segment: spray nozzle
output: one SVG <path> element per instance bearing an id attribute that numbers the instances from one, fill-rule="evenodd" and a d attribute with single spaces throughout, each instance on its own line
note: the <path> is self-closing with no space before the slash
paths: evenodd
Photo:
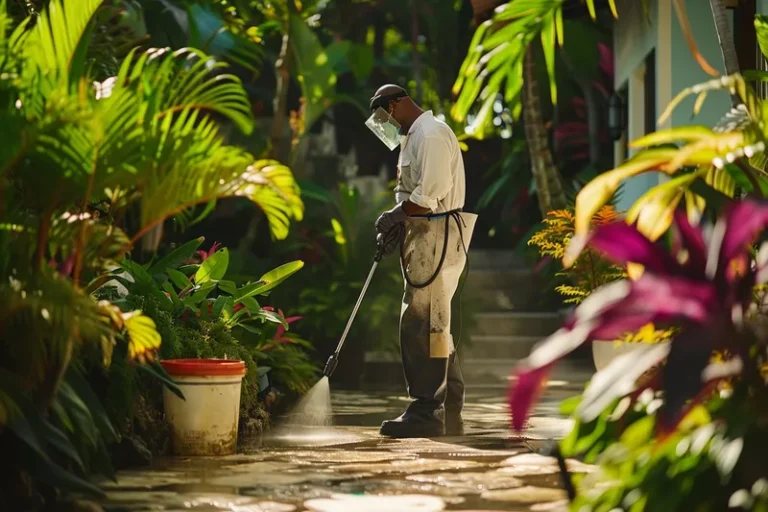
<path id="1" fill-rule="evenodd" d="M 331 378 L 330 377 L 335 370 L 338 364 L 338 353 L 333 353 L 328 359 L 324 368 L 323 372 L 323 376 Z"/>

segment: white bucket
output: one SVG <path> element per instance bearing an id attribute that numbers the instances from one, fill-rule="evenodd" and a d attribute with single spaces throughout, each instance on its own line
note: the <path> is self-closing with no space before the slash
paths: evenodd
<path id="1" fill-rule="evenodd" d="M 196 455 L 228 455 L 236 453 L 242 379 L 246 373 L 245 363 L 241 361 L 212 359 L 180 359 L 162 361 L 161 364 L 181 390 L 186 400 L 182 400 L 166 387 L 163 391 L 165 415 L 172 428 L 172 450 L 175 455 L 189 456 Z"/>

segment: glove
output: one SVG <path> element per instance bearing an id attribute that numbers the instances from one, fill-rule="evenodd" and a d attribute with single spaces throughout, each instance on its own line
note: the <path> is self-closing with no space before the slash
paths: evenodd
<path id="1" fill-rule="evenodd" d="M 386 257 L 396 252 L 400 245 L 401 235 L 401 229 L 397 229 L 389 232 L 389 237 L 382 233 L 377 234 L 376 240 L 379 254 L 382 257 Z"/>
<path id="2" fill-rule="evenodd" d="M 375 224 L 376 232 L 385 236 L 396 226 L 406 221 L 409 217 L 403 208 L 403 203 L 401 203 L 390 210 L 382 213 L 377 220 Z"/>

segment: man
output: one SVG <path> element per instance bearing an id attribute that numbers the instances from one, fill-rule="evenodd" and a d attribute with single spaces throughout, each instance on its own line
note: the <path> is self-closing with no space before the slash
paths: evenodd
<path id="1" fill-rule="evenodd" d="M 464 398 L 464 382 L 457 360 L 451 331 L 451 302 L 466 264 L 467 252 L 476 219 L 475 215 L 462 212 L 465 200 L 465 172 L 459 142 L 450 127 L 419 107 L 400 86 L 386 85 L 379 89 L 371 100 L 371 117 L 365 124 L 392 150 L 401 145 L 398 163 L 396 194 L 397 206 L 381 214 L 376 223 L 377 241 L 384 255 L 394 254 L 400 248 L 402 271 L 406 282 L 400 321 L 400 345 L 405 377 L 412 402 L 399 418 L 383 422 L 380 433 L 392 437 L 432 437 L 447 434 L 460 434 L 463 429 L 461 414 Z"/>

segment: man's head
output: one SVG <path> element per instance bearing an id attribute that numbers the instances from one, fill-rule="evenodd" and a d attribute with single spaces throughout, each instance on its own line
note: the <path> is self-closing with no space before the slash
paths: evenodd
<path id="1" fill-rule="evenodd" d="M 373 113 L 377 108 L 381 108 L 388 112 L 402 127 L 403 131 L 407 131 L 413 123 L 423 111 L 415 103 L 403 88 L 397 85 L 389 84 L 379 88 L 371 99 L 370 104 L 370 109 Z"/>

